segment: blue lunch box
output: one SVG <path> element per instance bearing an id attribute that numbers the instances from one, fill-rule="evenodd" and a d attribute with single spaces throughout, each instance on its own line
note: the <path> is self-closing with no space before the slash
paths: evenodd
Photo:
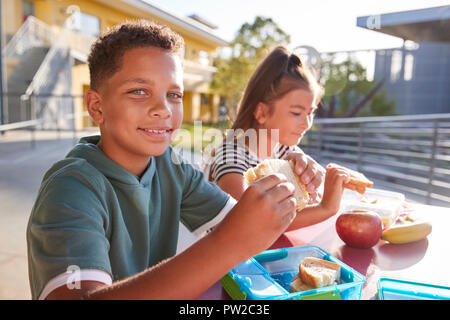
<path id="1" fill-rule="evenodd" d="M 337 259 L 317 246 L 302 246 L 269 250 L 265 251 L 239 264 L 229 272 L 221 279 L 221 283 L 225 290 L 233 300 L 359 300 L 361 296 L 362 287 L 365 281 L 365 277 L 347 265 Z M 341 265 L 341 283 L 336 285 L 299 292 L 289 293 L 290 284 L 295 275 L 299 272 L 299 265 L 304 257 L 314 257 L 330 261 Z"/>

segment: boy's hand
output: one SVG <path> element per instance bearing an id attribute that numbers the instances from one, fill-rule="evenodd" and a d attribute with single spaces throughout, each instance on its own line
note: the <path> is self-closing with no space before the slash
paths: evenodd
<path id="1" fill-rule="evenodd" d="M 344 188 L 344 184 L 350 182 L 350 177 L 348 173 L 344 169 L 338 168 L 327 168 L 326 172 L 323 197 L 321 205 L 330 215 L 334 215 L 339 211 L 340 207 L 341 200 Z"/>
<path id="2" fill-rule="evenodd" d="M 273 174 L 259 180 L 248 187 L 238 202 L 223 221 L 218 228 L 223 230 L 230 237 L 239 243 L 240 247 L 247 256 L 251 256 L 267 249 L 282 233 L 290 224 L 295 217 L 296 213 L 296 200 L 293 196 L 295 187 L 281 174 Z"/>
<path id="3" fill-rule="evenodd" d="M 299 175 L 301 181 L 305 184 L 306 188 L 312 199 L 317 198 L 320 202 L 320 195 L 317 195 L 318 189 L 324 181 L 325 177 L 325 169 L 312 158 L 309 156 L 301 152 L 297 152 L 290 152 L 283 158 L 286 160 L 293 160 L 295 163 L 294 170 L 297 175 Z"/>

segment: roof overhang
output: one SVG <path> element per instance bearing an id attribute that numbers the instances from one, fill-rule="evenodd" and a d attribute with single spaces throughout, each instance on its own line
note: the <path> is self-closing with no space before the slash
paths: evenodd
<path id="1" fill-rule="evenodd" d="M 113 1 L 109 0 L 94 0 L 112 8 L 128 13 L 128 14 L 144 18 L 148 18 L 147 14 L 155 16 L 164 21 L 175 26 L 182 30 L 188 35 L 192 36 L 197 39 L 210 45 L 219 46 L 228 46 L 229 42 L 216 35 L 213 31 L 204 25 L 188 17 L 182 17 L 177 15 L 146 0 L 117 0 Z"/>
<path id="2" fill-rule="evenodd" d="M 357 20 L 357 26 L 401 38 L 405 40 L 410 40 L 416 42 L 450 42 L 450 5 L 430 8 L 390 13 L 358 17 Z"/>

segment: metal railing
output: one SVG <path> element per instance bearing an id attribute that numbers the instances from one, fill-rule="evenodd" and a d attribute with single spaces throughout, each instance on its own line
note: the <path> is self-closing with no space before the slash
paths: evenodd
<path id="1" fill-rule="evenodd" d="M 73 15 L 67 18 L 60 32 L 46 56 L 41 64 L 32 81 L 28 87 L 22 99 L 28 100 L 32 93 L 36 93 L 39 94 L 41 88 L 45 87 L 55 80 L 50 76 L 52 73 L 52 69 L 62 57 L 69 55 L 72 48 L 72 41 L 75 37 L 79 41 L 75 41 L 76 47 L 73 49 L 78 51 L 83 50 L 79 52 L 87 57 L 89 50 L 90 43 L 91 43 L 96 39 L 77 34 L 73 31 L 74 17 Z"/>
<path id="2" fill-rule="evenodd" d="M 62 70 L 69 70 L 71 66 L 69 56 L 71 54 L 75 55 L 77 59 L 86 60 L 89 50 L 90 45 L 95 39 L 75 32 L 73 27 L 74 15 L 67 18 L 59 32 L 54 31 L 54 29 L 43 22 L 30 15 L 25 22 L 17 32 L 2 52 L 4 58 L 7 62 L 11 60 L 10 69 L 15 67 L 24 57 L 22 56 L 30 49 L 43 46 L 50 48 L 39 66 L 31 81 L 24 91 L 20 88 L 8 87 L 8 90 L 17 92 L 9 92 L 3 95 L 3 105 L 4 105 L 2 118 L 4 123 L 9 123 L 10 117 L 9 118 L 10 111 L 17 116 L 16 108 L 20 109 L 20 121 L 31 121 L 36 119 L 34 110 L 35 102 L 30 100 L 34 97 L 46 95 L 60 96 L 71 92 L 71 88 L 64 87 L 62 83 L 55 81 L 55 76 Z M 23 114 L 29 115 L 25 118 Z M 14 99 L 11 102 L 8 98 Z M 9 79 L 5 79 L 6 84 Z M 17 122 L 17 118 L 12 120 Z M 67 74 L 63 77 L 67 78 Z"/>
<path id="3" fill-rule="evenodd" d="M 344 164 L 363 173 L 383 186 L 409 195 L 429 204 L 436 204 L 450 206 L 450 113 L 445 114 L 431 114 L 402 116 L 326 119 L 315 119 L 313 127 L 307 134 L 301 144 L 302 149 L 321 163 L 335 162 Z"/>
<path id="4" fill-rule="evenodd" d="M 28 87 L 22 99 L 25 100 L 29 99 L 32 93 L 38 93 L 40 88 L 45 87 L 46 84 L 55 80 L 51 77 L 53 65 L 60 60 L 69 53 L 68 48 L 68 39 L 70 31 L 66 29 L 62 29 L 54 45 L 52 46 L 42 62 L 39 68 L 34 76 L 32 81 Z"/>
<path id="5" fill-rule="evenodd" d="M 34 149 L 36 140 L 35 131 L 40 130 L 49 130 L 54 131 L 59 134 L 63 131 L 71 131 L 75 141 L 80 125 L 75 122 L 90 118 L 87 111 L 79 110 L 83 103 L 84 95 L 36 95 L 32 94 L 28 100 L 24 100 L 20 107 L 24 109 L 21 114 L 27 115 L 16 122 L 0 125 L 0 133 L 2 134 L 8 131 L 15 130 L 25 130 L 30 132 L 30 143 Z M 92 122 L 85 121 L 87 124 Z M 86 127 L 82 125 L 80 127 Z"/>

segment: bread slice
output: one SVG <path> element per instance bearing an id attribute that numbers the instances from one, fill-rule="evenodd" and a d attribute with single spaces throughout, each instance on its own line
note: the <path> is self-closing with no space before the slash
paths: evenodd
<path id="1" fill-rule="evenodd" d="M 365 175 L 361 173 L 347 168 L 334 163 L 328 163 L 327 168 L 333 167 L 338 168 L 344 169 L 345 170 L 349 173 L 350 177 L 350 182 L 344 185 L 345 188 L 356 191 L 361 194 L 365 194 L 366 187 L 371 187 L 373 186 L 373 182 L 368 179 Z"/>
<path id="2" fill-rule="evenodd" d="M 294 277 L 294 278 L 290 284 L 290 291 L 291 293 L 295 292 L 299 292 L 304 291 L 315 289 L 315 288 L 304 283 L 301 279 L 298 274 Z"/>
<path id="3" fill-rule="evenodd" d="M 302 184 L 298 175 L 294 173 L 294 163 L 291 161 L 279 159 L 266 159 L 255 167 L 247 170 L 244 174 L 245 180 L 246 178 L 248 184 L 251 184 L 264 177 L 274 173 L 280 173 L 286 176 L 287 180 L 295 186 L 294 196 L 298 202 L 296 208 L 298 212 L 307 206 L 309 200 L 309 196 L 303 183 Z"/>
<path id="4" fill-rule="evenodd" d="M 299 266 L 299 274 L 301 279 L 305 284 L 314 288 L 318 288 L 323 287 L 330 286 L 340 282 L 340 265 L 329 261 L 313 257 L 305 257 Z"/>

